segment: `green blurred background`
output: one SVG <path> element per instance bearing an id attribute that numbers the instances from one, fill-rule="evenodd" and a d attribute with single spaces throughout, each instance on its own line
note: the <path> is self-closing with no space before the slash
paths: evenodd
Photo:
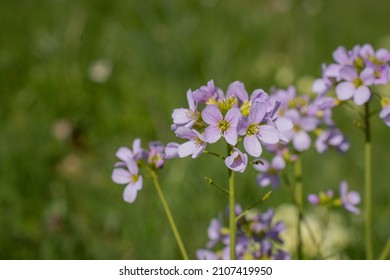
<path id="1" fill-rule="evenodd" d="M 303 0 L 231 1 L 213 0 L 191 1 L 107 1 L 21 0 L 1 2 L 0 17 L 0 259 L 177 259 L 180 255 L 154 187 L 148 180 L 134 204 L 125 204 L 122 199 L 123 188 L 110 181 L 117 148 L 124 145 L 130 146 L 134 138 L 141 137 L 144 143 L 158 139 L 165 143 L 176 140 L 170 129 L 172 109 L 187 106 L 185 94 L 188 88 L 196 89 L 211 79 L 224 90 L 236 79 L 244 82 L 249 93 L 258 87 L 268 91 L 273 84 L 282 88 L 294 83 L 303 89 L 312 79 L 321 75 L 321 64 L 332 60 L 331 53 L 339 44 L 350 48 L 356 44 L 371 43 L 375 48 L 390 47 L 390 2 L 381 0 Z M 163 188 L 191 257 L 195 259 L 195 250 L 206 246 L 208 222 L 227 206 L 227 198 L 204 182 L 204 175 L 223 183 L 226 171 L 218 166 L 219 160 L 205 156 L 195 160 L 189 158 L 170 160 L 160 174 Z M 348 154 L 342 157 L 333 152 L 320 157 L 313 150 L 304 155 L 305 194 L 321 189 L 337 188 L 340 179 L 347 179 L 351 188 L 363 191 L 363 134 L 352 125 L 353 115 L 348 112 L 336 112 L 336 119 L 350 138 L 352 146 Z M 374 230 L 375 252 L 377 256 L 390 234 L 389 146 L 390 130 L 376 116 L 373 121 L 374 165 Z M 357 230 L 347 232 L 355 242 L 346 248 L 346 258 L 364 259 L 362 228 L 364 215 L 353 217 L 340 210 L 348 225 Z M 244 175 L 238 175 L 238 198 L 245 207 L 266 191 L 255 186 L 255 172 L 250 170 Z M 262 208 L 292 202 L 284 188 L 274 193 Z"/>

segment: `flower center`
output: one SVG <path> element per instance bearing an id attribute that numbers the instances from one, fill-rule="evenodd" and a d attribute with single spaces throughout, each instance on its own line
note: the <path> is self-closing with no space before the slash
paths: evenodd
<path id="1" fill-rule="evenodd" d="M 139 175 L 137 174 L 133 174 L 130 176 L 130 180 L 133 182 L 137 182 L 139 178 Z"/>
<path id="2" fill-rule="evenodd" d="M 359 78 L 355 78 L 353 81 L 354 86 L 357 88 L 363 86 L 364 84 L 361 78 L 357 77 Z"/>
<path id="3" fill-rule="evenodd" d="M 256 135 L 259 131 L 259 126 L 256 124 L 253 124 L 249 125 L 249 126 L 247 130 L 247 135 L 251 136 Z"/>
<path id="4" fill-rule="evenodd" d="M 230 123 L 228 121 L 224 120 L 220 121 L 218 124 L 218 128 L 222 131 L 224 132 L 230 128 Z"/>

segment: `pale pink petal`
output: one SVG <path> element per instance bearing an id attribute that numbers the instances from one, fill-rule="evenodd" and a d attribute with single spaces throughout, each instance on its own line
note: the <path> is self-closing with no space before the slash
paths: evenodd
<path id="1" fill-rule="evenodd" d="M 125 162 L 129 158 L 133 157 L 133 153 L 132 152 L 129 148 L 125 147 L 121 147 L 121 149 L 120 147 L 116 153 L 116 156 L 121 160 Z"/>
<path id="2" fill-rule="evenodd" d="M 129 203 L 133 203 L 135 200 L 137 196 L 137 190 L 134 184 L 128 184 L 125 189 L 123 193 L 123 197 L 124 201 L 128 202 Z"/>
<path id="3" fill-rule="evenodd" d="M 131 174 L 126 170 L 120 168 L 116 168 L 115 170 L 114 168 L 112 175 L 112 179 L 115 183 L 120 184 L 126 184 L 130 182 Z"/>
<path id="4" fill-rule="evenodd" d="M 355 90 L 355 87 L 353 83 L 351 82 L 341 82 L 341 83 L 337 85 L 336 90 L 337 97 L 341 100 L 347 100 L 351 98 L 354 94 Z"/>
<path id="5" fill-rule="evenodd" d="M 261 141 L 268 144 L 275 144 L 279 142 L 279 134 L 278 130 L 274 127 L 270 125 L 261 125 L 259 129 L 258 136 Z"/>
<path id="6" fill-rule="evenodd" d="M 254 157 L 258 157 L 261 155 L 262 151 L 262 149 L 261 145 L 259 141 L 255 135 L 251 136 L 247 135 L 244 139 L 244 147 L 247 152 L 252 156 Z"/>
<path id="7" fill-rule="evenodd" d="M 354 95 L 354 101 L 357 105 L 361 105 L 365 103 L 370 99 L 371 95 L 369 88 L 365 86 L 360 86 L 362 87 L 357 88 Z"/>
<path id="8" fill-rule="evenodd" d="M 185 143 L 184 143 L 179 146 L 178 151 L 179 156 L 183 158 L 184 157 L 191 155 L 195 152 L 197 147 L 194 141 L 189 141 Z"/>
<path id="9" fill-rule="evenodd" d="M 209 143 L 214 143 L 218 141 L 221 137 L 222 135 L 220 130 L 217 126 L 213 126 L 211 125 L 205 129 L 205 134 L 204 132 L 205 137 L 205 141 Z"/>
<path id="10" fill-rule="evenodd" d="M 251 106 L 249 116 L 249 124 L 259 124 L 263 119 L 267 111 L 267 104 L 263 102 L 256 102 Z"/>
<path id="11" fill-rule="evenodd" d="M 202 117 L 204 121 L 208 124 L 213 125 L 217 125 L 223 118 L 222 114 L 219 109 L 216 105 L 208 105 L 202 112 Z"/>

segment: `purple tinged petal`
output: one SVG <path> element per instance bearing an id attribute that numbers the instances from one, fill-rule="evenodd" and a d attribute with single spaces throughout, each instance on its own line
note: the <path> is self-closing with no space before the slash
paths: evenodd
<path id="1" fill-rule="evenodd" d="M 240 109 L 236 108 L 232 108 L 226 113 L 225 120 L 229 122 L 231 127 L 234 126 L 236 129 L 238 121 L 242 116 Z"/>
<path id="2" fill-rule="evenodd" d="M 178 127 L 175 132 L 176 136 L 180 137 L 179 138 L 191 140 L 195 138 L 196 135 L 192 129 L 187 127 Z"/>
<path id="3" fill-rule="evenodd" d="M 112 179 L 115 183 L 120 184 L 126 184 L 130 182 L 131 180 L 131 175 L 128 171 L 121 168 L 116 168 L 115 170 L 114 168 L 112 175 Z"/>
<path id="4" fill-rule="evenodd" d="M 355 91 L 355 87 L 353 83 L 351 82 L 341 82 L 341 83 L 337 85 L 335 90 L 338 98 L 341 100 L 347 100 L 351 98 L 354 94 Z"/>
<path id="5" fill-rule="evenodd" d="M 341 65 L 337 64 L 330 64 L 324 71 L 324 76 L 327 78 L 336 78 L 338 81 L 340 78 L 340 71 L 342 67 Z"/>
<path id="6" fill-rule="evenodd" d="M 312 131 L 317 127 L 318 123 L 319 122 L 317 118 L 313 117 L 304 117 L 306 118 L 302 118 L 300 124 L 303 130 L 304 129 L 306 131 Z"/>
<path id="7" fill-rule="evenodd" d="M 221 138 L 222 134 L 220 130 L 217 126 L 210 125 L 210 126 L 206 128 L 204 133 L 205 137 L 205 141 L 209 143 L 214 143 L 218 141 Z"/>
<path id="8" fill-rule="evenodd" d="M 328 91 L 329 87 L 325 81 L 324 79 L 316 79 L 313 83 L 312 90 L 313 92 L 319 94 L 317 95 L 322 95 L 326 93 Z"/>
<path id="9" fill-rule="evenodd" d="M 197 149 L 197 147 L 194 141 L 188 141 L 188 142 L 181 144 L 178 149 L 178 154 L 181 158 L 186 157 L 193 154 Z"/>
<path id="10" fill-rule="evenodd" d="M 253 165 L 254 169 L 260 172 L 267 172 L 270 168 L 270 163 L 266 160 L 261 158 L 260 160 L 261 160 L 263 164 L 259 163 L 260 164 L 255 164 Z"/>
<path id="11" fill-rule="evenodd" d="M 336 62 L 340 64 L 347 64 L 349 61 L 349 57 L 346 48 L 342 46 L 339 46 L 333 53 L 333 57 Z"/>
<path id="12" fill-rule="evenodd" d="M 173 113 L 172 114 L 173 122 L 176 124 L 185 124 L 192 120 L 188 117 L 188 113 L 189 111 L 188 109 L 180 108 L 178 109 L 174 109 Z"/>
<path id="13" fill-rule="evenodd" d="M 367 58 L 374 55 L 374 51 L 373 47 L 369 44 L 364 44 L 366 45 L 363 45 L 360 49 L 359 53 L 362 57 Z"/>
<path id="14" fill-rule="evenodd" d="M 274 168 L 272 169 L 279 170 L 283 170 L 285 168 L 286 164 L 286 163 L 282 156 L 275 156 L 272 161 L 271 166 Z"/>
<path id="15" fill-rule="evenodd" d="M 360 203 L 361 199 L 359 193 L 355 191 L 352 191 L 348 193 L 348 200 L 351 204 L 355 205 L 359 203 Z"/>
<path id="16" fill-rule="evenodd" d="M 364 86 L 360 86 L 362 87 L 357 88 L 354 94 L 354 102 L 359 106 L 365 103 L 370 99 L 371 95 L 371 93 L 368 87 Z"/>
<path id="17" fill-rule="evenodd" d="M 116 156 L 121 160 L 125 162 L 126 162 L 128 158 L 132 158 L 133 157 L 133 153 L 132 152 L 129 148 L 125 147 L 121 147 L 121 149 L 120 147 L 116 153 Z"/>
<path id="18" fill-rule="evenodd" d="M 126 163 L 127 163 L 127 166 L 129 170 L 132 175 L 135 174 L 135 175 L 138 174 L 139 168 L 138 170 L 138 166 L 135 160 L 131 158 L 129 158 Z"/>
<path id="19" fill-rule="evenodd" d="M 262 152 L 262 148 L 260 142 L 255 135 L 249 136 L 248 134 L 244 139 L 244 145 L 245 149 L 250 155 L 254 157 L 258 157 L 260 156 Z"/>
<path id="20" fill-rule="evenodd" d="M 228 98 L 234 96 L 239 100 L 242 102 L 245 102 L 249 100 L 248 94 L 245 88 L 243 83 L 238 81 L 236 81 L 232 83 L 228 87 L 226 95 Z"/>
<path id="21" fill-rule="evenodd" d="M 388 106 L 383 107 L 381 111 L 379 117 L 380 115 L 380 118 L 384 121 L 386 125 L 390 127 L 390 105 L 386 105 Z"/>
<path id="22" fill-rule="evenodd" d="M 234 151 L 232 155 L 228 156 L 225 160 L 225 164 L 228 168 L 237 172 L 244 172 L 246 168 L 248 160 L 248 159 L 247 155 L 243 153 L 239 150 L 236 148 L 234 148 Z"/>
<path id="23" fill-rule="evenodd" d="M 223 118 L 222 114 L 219 109 L 216 105 L 209 105 L 205 107 L 202 112 L 202 117 L 205 122 L 210 125 L 217 125 Z"/>
<path id="24" fill-rule="evenodd" d="M 224 134 L 224 138 L 226 139 L 226 142 L 233 146 L 235 146 L 236 145 L 238 141 L 238 137 L 237 130 L 235 126 L 231 126 Z"/>
<path id="25" fill-rule="evenodd" d="M 284 116 L 292 121 L 294 124 L 299 122 L 301 117 L 299 112 L 297 112 L 299 111 L 295 109 L 291 109 L 286 111 Z"/>
<path id="26" fill-rule="evenodd" d="M 193 94 L 191 90 L 189 89 L 187 92 L 187 100 L 189 105 L 189 109 L 194 112 L 196 109 L 196 102 L 195 102 Z"/>
<path id="27" fill-rule="evenodd" d="M 202 144 L 204 145 L 197 145 L 196 149 L 192 155 L 192 158 L 196 158 L 200 156 L 202 154 L 206 147 L 206 144 Z"/>
<path id="28" fill-rule="evenodd" d="M 196 255 L 198 260 L 216 260 L 218 259 L 217 254 L 209 250 L 200 249 L 202 250 L 196 250 Z"/>
<path id="29" fill-rule="evenodd" d="M 256 102 L 266 102 L 268 104 L 269 95 L 261 89 L 255 89 L 251 95 L 250 100 L 252 104 Z"/>
<path id="30" fill-rule="evenodd" d="M 293 128 L 293 124 L 291 120 L 287 118 L 283 117 L 278 117 L 275 122 L 276 127 L 279 131 L 283 131 L 290 130 Z"/>
<path id="31" fill-rule="evenodd" d="M 180 145 L 180 144 L 172 142 L 171 142 L 167 144 L 165 148 L 165 158 L 168 159 L 179 157 L 178 152 L 178 148 Z"/>
<path id="32" fill-rule="evenodd" d="M 375 79 L 375 74 L 373 69 L 371 68 L 366 68 L 361 72 L 360 77 L 364 83 L 365 85 L 369 85 L 373 84 L 373 83 Z"/>
<path id="33" fill-rule="evenodd" d="M 269 173 L 263 173 L 265 174 L 258 175 L 256 178 L 257 184 L 261 187 L 265 187 L 271 184 L 272 181 Z"/>
<path id="34" fill-rule="evenodd" d="M 355 68 L 353 66 L 349 66 L 349 65 L 341 68 L 340 73 L 340 77 L 345 80 L 348 81 L 353 81 L 354 79 L 358 77 L 358 75 Z"/>
<path id="35" fill-rule="evenodd" d="M 318 196 L 314 194 L 310 194 L 309 196 L 308 194 L 308 200 L 310 204 L 314 205 L 318 205 L 319 203 L 319 198 Z"/>
<path id="36" fill-rule="evenodd" d="M 137 196 L 137 188 L 133 185 L 135 184 L 129 183 L 124 190 L 123 195 L 124 202 L 125 201 L 129 203 L 133 203 L 135 200 Z"/>
<path id="37" fill-rule="evenodd" d="M 246 117 L 241 117 L 238 122 L 237 127 L 237 131 L 239 135 L 246 135 L 249 124 L 248 118 Z"/>
<path id="38" fill-rule="evenodd" d="M 142 189 L 143 185 L 143 178 L 140 174 L 140 177 L 139 175 L 136 182 L 133 182 L 134 186 L 134 187 L 137 191 Z"/>
<path id="39" fill-rule="evenodd" d="M 270 125 L 261 125 L 259 129 L 258 136 L 261 141 L 268 144 L 275 144 L 279 142 L 279 133 L 276 128 Z"/>
<path id="40" fill-rule="evenodd" d="M 310 148 L 311 140 L 308 134 L 304 131 L 299 131 L 301 132 L 296 133 L 293 138 L 293 142 L 294 148 L 298 151 L 304 151 Z"/>
<path id="41" fill-rule="evenodd" d="M 267 111 L 267 104 L 263 102 L 257 102 L 251 105 L 249 116 L 249 123 L 252 124 L 256 124 L 260 123 L 263 119 Z"/>

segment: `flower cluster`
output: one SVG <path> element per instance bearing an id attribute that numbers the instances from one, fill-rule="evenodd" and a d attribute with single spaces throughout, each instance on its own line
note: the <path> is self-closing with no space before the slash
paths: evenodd
<path id="1" fill-rule="evenodd" d="M 275 212 L 269 208 L 266 212 L 260 213 L 253 210 L 244 215 L 237 223 L 237 238 L 236 249 L 237 259 L 244 259 L 248 260 L 259 259 L 290 259 L 290 255 L 277 247 L 283 243 L 280 237 L 280 233 L 285 230 L 285 226 L 283 222 L 279 221 L 274 224 L 272 220 Z M 207 259 L 212 260 L 221 259 L 226 260 L 230 258 L 229 253 L 229 245 L 230 241 L 228 228 L 224 227 L 222 223 L 217 219 L 213 219 L 210 224 L 208 231 L 209 243 L 206 245 L 207 249 L 201 249 L 197 251 L 197 255 L 198 259 Z M 242 212 L 240 205 L 236 205 L 236 214 L 240 215 Z"/>
<path id="2" fill-rule="evenodd" d="M 334 86 L 338 104 L 351 99 L 356 105 L 360 106 L 369 102 L 375 93 L 381 99 L 382 109 L 379 116 L 383 119 L 386 125 L 390 126 L 389 117 L 390 119 L 390 107 L 388 98 L 382 97 L 373 91 L 374 85 L 384 85 L 390 83 L 390 70 L 389 72 L 390 52 L 385 49 L 374 50 L 371 45 L 366 44 L 362 46 L 358 45 L 349 50 L 341 46 L 336 49 L 333 53 L 333 57 L 335 62 L 328 65 L 323 64 L 323 69 L 322 78 L 316 80 L 313 84 L 313 92 L 317 93 L 319 96 L 324 97 Z"/>
<path id="3" fill-rule="evenodd" d="M 259 88 L 249 96 L 242 82 L 237 81 L 230 84 L 225 95 L 221 89 L 215 86 L 212 79 L 207 84 L 194 91 L 189 90 L 187 94 L 188 108 L 175 109 L 172 114 L 173 122 L 172 129 L 178 137 L 189 141 L 181 144 L 175 143 L 168 143 L 166 153 L 169 158 L 191 156 L 195 158 L 201 155 L 205 150 L 207 145 L 215 143 L 223 138 L 230 147 L 230 153 L 225 160 L 226 165 L 229 169 L 243 173 L 248 163 L 248 154 L 253 157 L 259 157 L 262 153 L 264 144 L 275 144 L 287 140 L 284 134 L 293 127 L 290 120 L 276 114 L 280 106 L 279 102 L 270 103 L 269 95 Z M 236 145 L 243 139 L 243 145 L 246 153 L 242 152 Z"/>
<path id="4" fill-rule="evenodd" d="M 137 196 L 137 192 L 142 189 L 143 183 L 143 177 L 139 171 L 139 167 L 147 166 L 153 170 L 162 168 L 164 164 L 164 147 L 161 143 L 157 141 L 149 143 L 149 150 L 142 149 L 140 139 L 135 139 L 132 146 L 132 150 L 127 147 L 122 147 L 117 150 L 116 155 L 120 161 L 115 164 L 115 167 L 112 173 L 112 180 L 118 184 L 125 184 L 126 186 L 123 193 L 123 198 L 126 202 L 130 203 L 134 202 Z"/>
<path id="5" fill-rule="evenodd" d="M 339 188 L 340 196 L 335 198 L 333 189 L 331 189 L 326 192 L 321 192 L 317 195 L 318 194 L 312 194 L 308 195 L 308 200 L 310 204 L 315 205 L 323 205 L 328 207 L 337 206 L 343 206 L 347 210 L 355 214 L 359 214 L 359 210 L 355 205 L 359 204 L 361 199 L 359 193 L 355 191 L 348 192 L 348 185 L 346 181 L 342 181 Z"/>

